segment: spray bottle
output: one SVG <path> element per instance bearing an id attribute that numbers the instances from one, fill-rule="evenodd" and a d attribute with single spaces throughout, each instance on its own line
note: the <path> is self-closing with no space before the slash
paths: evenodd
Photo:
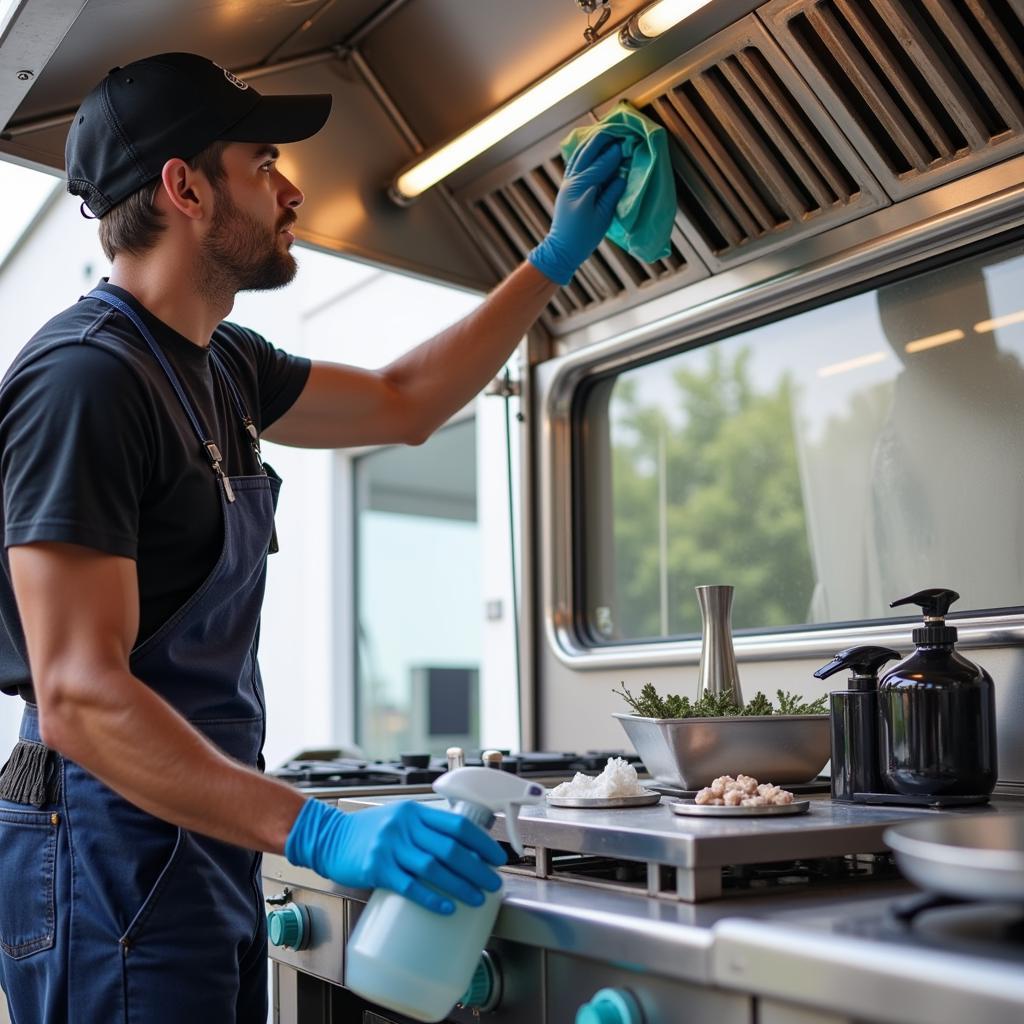
<path id="1" fill-rule="evenodd" d="M 476 908 L 455 900 L 456 912 L 443 917 L 391 891 L 380 888 L 373 893 L 352 934 L 346 950 L 345 986 L 363 997 L 419 1021 L 442 1021 L 469 986 L 500 907 L 502 890 L 484 894 L 484 903 Z M 519 855 L 523 850 L 516 822 L 521 805 L 541 803 L 545 787 L 509 773 L 481 767 L 461 767 L 443 774 L 433 785 L 435 791 L 449 800 L 451 813 L 460 814 L 487 830 L 493 825 L 495 812 L 505 813 L 508 842 Z"/>

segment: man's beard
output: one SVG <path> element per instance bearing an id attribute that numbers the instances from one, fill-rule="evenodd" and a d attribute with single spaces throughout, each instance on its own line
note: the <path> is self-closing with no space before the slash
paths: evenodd
<path id="1" fill-rule="evenodd" d="M 245 290 L 272 290 L 285 286 L 295 277 L 297 266 L 295 259 L 279 242 L 281 228 L 294 221 L 294 215 L 272 230 L 263 223 L 240 209 L 232 200 L 226 189 L 218 189 L 216 206 L 209 231 L 202 242 L 196 282 L 199 291 L 210 298 L 220 300 Z"/>

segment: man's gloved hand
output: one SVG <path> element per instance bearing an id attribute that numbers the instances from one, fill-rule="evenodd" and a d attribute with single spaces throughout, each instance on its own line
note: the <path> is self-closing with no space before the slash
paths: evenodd
<path id="1" fill-rule="evenodd" d="M 472 906 L 480 906 L 484 899 L 482 891 L 495 892 L 502 883 L 493 868 L 507 862 L 502 848 L 482 829 L 463 817 L 409 800 L 348 814 L 315 799 L 307 799 L 286 840 L 285 855 L 292 864 L 309 868 L 337 883 L 360 888 L 386 887 L 437 913 L 454 913 L 453 898 Z"/>
<path id="2" fill-rule="evenodd" d="M 616 206 L 626 187 L 626 180 L 618 174 L 624 158 L 621 140 L 597 133 L 575 152 L 566 166 L 564 181 L 556 197 L 552 225 L 548 234 L 528 255 L 529 261 L 550 279 L 561 285 L 568 284 L 576 270 L 592 253 L 606 233 L 611 223 Z"/>

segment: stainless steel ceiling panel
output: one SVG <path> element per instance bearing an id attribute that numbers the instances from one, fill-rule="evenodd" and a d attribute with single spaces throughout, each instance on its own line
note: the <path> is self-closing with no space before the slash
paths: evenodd
<path id="1" fill-rule="evenodd" d="M 376 17 L 390 17 L 389 11 L 405 5 L 410 0 L 309 0 L 309 4 L 305 9 L 308 16 L 293 37 L 285 41 L 273 55 L 272 59 L 285 59 L 332 46 L 345 43 L 357 30 L 361 31 Z"/>
<path id="2" fill-rule="evenodd" d="M 285 173 L 293 172 L 306 197 L 297 226 L 297 236 L 320 247 L 466 287 L 486 289 L 496 281 L 481 258 L 481 252 L 457 219 L 440 191 L 434 190 L 407 208 L 399 208 L 387 198 L 386 187 L 394 170 L 413 155 L 350 61 L 334 59 L 312 66 L 265 76 L 259 84 L 268 92 L 332 92 L 334 99 L 331 117 L 323 130 L 308 141 L 284 148 L 281 165 Z"/>
<path id="3" fill-rule="evenodd" d="M 61 41 L 74 22 L 84 0 L 69 3 L 65 0 L 33 0 L 10 9 L 4 19 L 3 34 L 0 38 L 0 127 L 6 124 L 34 87 Z"/>
<path id="4" fill-rule="evenodd" d="M 268 93 L 323 92 L 334 95 L 332 114 L 324 129 L 308 141 L 283 147 L 280 167 L 306 194 L 296 229 L 296 236 L 320 248 L 461 286 L 486 290 L 498 279 L 482 258 L 482 252 L 459 221 L 440 190 L 433 190 L 407 209 L 397 207 L 386 197 L 386 186 L 394 169 L 410 158 L 411 151 L 350 62 L 330 56 L 317 63 L 260 77 L 260 88 Z M 10 141 L 0 141 L 0 152 L 22 162 L 62 170 L 66 123 L 45 130 L 22 134 Z"/>
<path id="5" fill-rule="evenodd" d="M 574 0 L 515 0 L 511 2 L 459 0 L 410 0 L 365 40 L 363 54 L 403 114 L 428 149 L 467 128 L 586 46 L 582 33 L 588 22 Z M 613 23 L 623 21 L 630 13 L 646 5 L 647 0 L 613 0 Z"/>
<path id="6" fill-rule="evenodd" d="M 55 172 L 63 174 L 64 160 L 64 147 L 69 124 L 65 123 L 45 130 L 34 132 L 9 140 L 0 135 L 0 154 L 4 157 L 37 170 Z"/>
<path id="7" fill-rule="evenodd" d="M 622 96 L 668 129 L 683 231 L 711 269 L 720 270 L 791 243 L 795 238 L 823 231 L 887 205 L 887 195 L 756 16 L 750 15 L 629 89 Z M 599 117 L 612 107 L 611 102 L 596 112 Z"/>
<path id="8" fill-rule="evenodd" d="M 760 9 L 764 21 L 894 199 L 906 198 L 1024 151 L 1024 2 L 1020 0 L 916 0 L 912 5 L 899 0 L 773 0 Z"/>
<path id="9" fill-rule="evenodd" d="M 274 0 L 174 0 L 90 0 L 63 39 L 12 120 L 29 120 L 77 107 L 83 95 L 99 81 L 110 68 L 155 53 L 177 51 L 199 52 L 231 70 L 247 68 L 259 63 L 300 26 L 309 13 L 311 7 Z M 30 10 L 39 0 L 29 0 Z"/>

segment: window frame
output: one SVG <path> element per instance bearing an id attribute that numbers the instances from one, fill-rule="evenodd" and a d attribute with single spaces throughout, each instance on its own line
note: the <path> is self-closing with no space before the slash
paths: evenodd
<path id="1" fill-rule="evenodd" d="M 697 664 L 700 656 L 700 637 L 610 642 L 594 641 L 587 626 L 582 574 L 585 555 L 581 434 L 585 425 L 581 414 L 590 390 L 602 380 L 639 366 L 747 331 L 1024 238 L 1024 186 L 1013 161 L 968 179 L 980 187 L 974 196 L 962 181 L 896 205 L 816 239 L 803 242 L 770 261 L 758 260 L 650 304 L 609 320 L 601 331 L 585 330 L 564 340 L 571 353 L 537 367 L 538 408 L 543 416 L 539 436 L 539 561 L 544 639 L 560 662 L 575 670 Z M 736 632 L 734 643 L 739 661 L 761 661 L 824 656 L 856 643 L 891 645 L 905 642 L 914 617 Z M 960 646 L 966 649 L 1024 644 L 1024 600 L 1019 608 L 950 616 L 960 631 Z"/>

